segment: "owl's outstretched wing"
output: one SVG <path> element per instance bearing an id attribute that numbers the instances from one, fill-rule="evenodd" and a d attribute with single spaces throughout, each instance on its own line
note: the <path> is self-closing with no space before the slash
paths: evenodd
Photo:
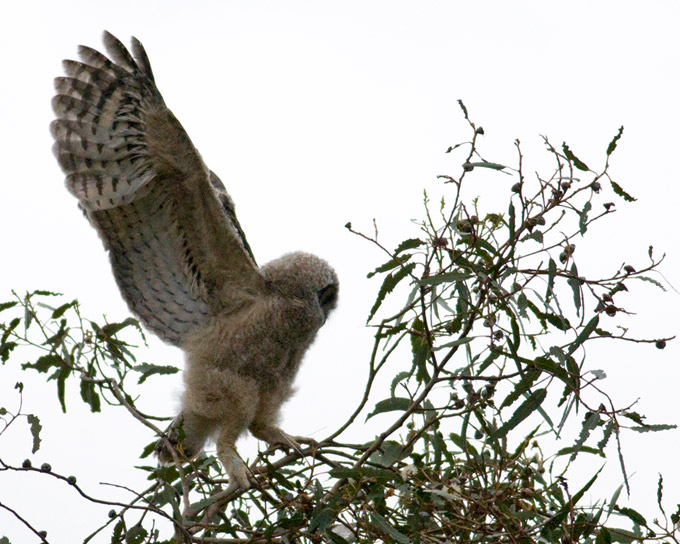
<path id="1" fill-rule="evenodd" d="M 165 104 L 156 86 L 147 55 L 139 41 L 132 39 L 132 55 L 117 38 L 105 31 L 104 42 L 109 57 L 83 45 L 78 50 L 82 62 L 66 60 L 64 66 L 67 76 L 54 79 L 57 92 L 52 104 L 57 117 L 51 126 L 55 154 L 66 175 L 66 186 L 78 200 L 109 252 L 115 278 L 127 303 L 147 327 L 172 344 L 181 345 L 188 335 L 213 316 L 244 304 L 263 289 L 264 282 L 235 215 L 233 203 L 221 182 L 205 165 L 183 128 Z"/>

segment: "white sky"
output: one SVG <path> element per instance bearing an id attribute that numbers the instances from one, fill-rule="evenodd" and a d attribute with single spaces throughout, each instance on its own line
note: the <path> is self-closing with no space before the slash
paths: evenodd
<path id="1" fill-rule="evenodd" d="M 486 129 L 482 148 L 487 159 L 514 164 L 514 138 L 522 140 L 526 157 L 544 161 L 540 133 L 559 145 L 564 139 L 590 167 L 601 162 L 608 143 L 620 125 L 626 126 L 611 169 L 620 184 L 640 200 L 630 206 L 617 199 L 619 212 L 610 219 L 587 249 L 593 271 L 601 260 L 607 271 L 625 262 L 644 263 L 648 244 L 668 255 L 663 274 L 680 289 L 677 215 L 680 202 L 679 179 L 680 4 L 672 1 L 481 2 L 435 1 L 271 1 L 137 2 L 3 2 L 0 6 L 0 123 L 0 158 L 4 167 L 0 197 L 0 300 L 8 299 L 10 290 L 51 289 L 80 299 L 86 315 L 123 319 L 127 314 L 111 276 L 101 244 L 77 210 L 50 149 L 52 78 L 61 74 L 61 58 L 74 58 L 78 43 L 100 48 L 103 28 L 127 42 L 134 34 L 146 45 L 160 90 L 211 168 L 221 177 L 236 202 L 239 218 L 260 263 L 297 248 L 329 259 L 341 277 L 341 304 L 308 355 L 299 380 L 299 392 L 287 406 L 284 427 L 293 433 L 321 437 L 346 416 L 352 401 L 359 397 L 371 333 L 362 326 L 377 285 L 364 277 L 384 257 L 344 229 L 347 220 L 368 231 L 375 216 L 387 247 L 413 234 L 408 219 L 420 216 L 423 187 L 439 195 L 438 174 L 455 174 L 459 165 L 442 152 L 469 135 L 455 100 L 464 99 L 472 118 Z M 74 390 L 69 405 L 78 418 L 60 416 L 54 389 L 4 367 L 0 370 L 0 406 L 15 408 L 14 382 L 20 379 L 30 385 L 23 410 L 37 413 L 44 421 L 44 446 L 33 459 L 35 465 L 48 460 L 62 473 L 75 473 L 96 495 L 99 481 L 128 481 L 141 447 L 151 440 L 147 431 L 115 411 L 94 418 L 82 411 Z M 608 371 L 609 383 L 622 401 L 642 398 L 638 409 L 657 422 L 678 422 L 677 394 L 679 349 L 674 343 L 665 350 L 620 348 L 592 364 Z M 83 538 L 87 532 L 71 523 L 92 512 L 65 485 L 16 478 L 14 490 L 0 484 L 0 500 L 13 504 L 48 530 L 54 542 Z M 657 472 L 664 472 L 668 499 L 678 502 L 677 431 L 661 434 L 625 437 L 636 505 L 654 503 Z M 630 319 L 631 328 L 654 335 L 678 334 L 678 294 L 640 286 L 640 296 L 626 299 L 639 315 Z M 140 359 L 159 364 L 181 364 L 180 353 L 157 342 Z M 168 414 L 176 407 L 177 386 L 143 401 Z M 31 542 L 1 510 L 0 531 L 16 542 Z M 602 488 L 607 495 L 620 483 L 612 460 Z M 478 186 L 482 199 L 508 193 L 496 178 L 496 186 Z M 15 444 L 0 437 L 0 449 L 29 450 L 18 432 Z"/>

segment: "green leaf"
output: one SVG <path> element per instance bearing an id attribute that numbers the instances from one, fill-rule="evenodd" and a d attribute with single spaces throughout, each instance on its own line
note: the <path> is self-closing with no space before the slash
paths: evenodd
<path id="1" fill-rule="evenodd" d="M 475 456 L 479 456 L 477 449 L 471 444 L 465 438 L 460 435 L 454 433 L 450 433 L 449 437 L 454 444 L 464 452 L 471 455 Z"/>
<path id="2" fill-rule="evenodd" d="M 611 155 L 615 149 L 616 149 L 618 140 L 621 138 L 624 128 L 625 127 L 621 126 L 618 131 L 618 132 L 614 138 L 613 138 L 609 144 L 606 152 L 607 156 Z"/>
<path id="3" fill-rule="evenodd" d="M 410 407 L 412 402 L 411 399 L 398 397 L 393 397 L 391 398 L 382 400 L 377 403 L 373 411 L 365 418 L 367 420 L 378 414 L 393 411 L 405 411 Z"/>
<path id="4" fill-rule="evenodd" d="M 469 120 L 468 113 L 467 109 L 462 101 L 459 98 L 458 103 L 464 114 L 465 119 L 468 120 Z"/>
<path id="5" fill-rule="evenodd" d="M 602 469 L 599 469 L 595 475 L 577 492 L 572 496 L 570 501 L 567 501 L 561 509 L 556 513 L 553 516 L 546 524 L 543 533 L 544 535 L 549 534 L 550 531 L 560 525 L 566 518 L 569 515 L 573 512 L 574 507 L 596 480 Z"/>
<path id="6" fill-rule="evenodd" d="M 630 202 L 636 201 L 637 199 L 633 197 L 625 191 L 623 189 L 619 184 L 611 180 L 610 182 L 613 189 L 616 194 L 624 199 L 625 201 Z"/>
<path id="7" fill-rule="evenodd" d="M 574 164 L 574 166 L 580 170 L 584 171 L 588 171 L 590 170 L 587 165 L 575 156 L 566 143 L 563 143 L 562 148 L 567 159 Z"/>
<path id="8" fill-rule="evenodd" d="M 319 512 L 312 516 L 309 522 L 309 531 L 312 532 L 316 531 L 317 529 L 322 532 L 325 532 L 328 525 L 334 518 L 334 513 L 332 509 L 328 507 L 326 507 L 319 510 Z"/>
<path id="9" fill-rule="evenodd" d="M 612 544 L 612 539 L 611 534 L 606 527 L 601 527 L 596 537 L 595 544 Z"/>
<path id="10" fill-rule="evenodd" d="M 603 432 L 603 436 L 599 442 L 598 441 L 597 448 L 601 451 L 603 451 L 607 444 L 613 432 L 617 427 L 616 421 L 610 420 L 606 425 Z"/>
<path id="11" fill-rule="evenodd" d="M 409 249 L 413 249 L 420 246 L 424 243 L 421 239 L 407 239 L 400 243 L 398 247 L 395 249 L 394 253 L 395 255 L 405 250 Z"/>
<path id="12" fill-rule="evenodd" d="M 579 316 L 582 304 L 581 299 L 581 280 L 579 279 L 577 267 L 573 262 L 570 271 L 570 276 L 567 280 L 567 284 L 572 288 L 573 298 L 576 310 L 576 315 Z"/>
<path id="13" fill-rule="evenodd" d="M 516 223 L 515 210 L 514 206 L 511 201 L 509 206 L 508 217 L 509 239 L 513 239 L 515 235 L 516 229 Z"/>
<path id="14" fill-rule="evenodd" d="M 22 365 L 22 369 L 25 370 L 31 367 L 41 373 L 45 373 L 52 368 L 56 367 L 59 368 L 65 365 L 61 356 L 54 354 L 49 354 L 39 357 L 35 363 L 26 363 Z"/>
<path id="15" fill-rule="evenodd" d="M 140 544 L 144 541 L 148 534 L 146 529 L 140 525 L 137 525 L 130 528 L 127 532 L 125 536 L 125 540 L 126 544 Z"/>
<path id="16" fill-rule="evenodd" d="M 625 516 L 631 520 L 635 524 L 648 528 L 648 524 L 645 518 L 640 513 L 633 509 L 629 507 L 621 507 L 615 506 L 613 510 Z"/>
<path id="17" fill-rule="evenodd" d="M 513 429 L 536 410 L 546 398 L 547 391 L 544 387 L 531 392 L 523 403 L 519 406 L 510 419 L 494 432 L 491 438 L 497 440 L 505 436 L 509 431 Z"/>
<path id="18" fill-rule="evenodd" d="M 376 300 L 369 314 L 367 321 L 370 321 L 384 300 L 387 294 L 393 291 L 397 284 L 407 276 L 415 268 L 415 263 L 410 263 L 397 271 L 396 273 L 387 275 L 380 289 Z"/>
<path id="19" fill-rule="evenodd" d="M 573 452 L 570 460 L 575 460 L 577 453 L 581 451 L 584 444 L 592 431 L 600 425 L 601 421 L 599 414 L 592 412 L 588 412 L 585 416 L 580 433 L 573 447 Z"/>
<path id="20" fill-rule="evenodd" d="M 146 363 L 142 363 L 133 367 L 134 370 L 142 374 L 138 381 L 139 384 L 143 383 L 148 378 L 153 375 L 157 374 L 162 375 L 170 375 L 179 372 L 179 369 L 176 367 L 167 365 L 163 366 Z"/>
<path id="21" fill-rule="evenodd" d="M 655 424 L 653 425 L 636 426 L 630 427 L 630 430 L 641 433 L 650 432 L 654 432 L 668 430 L 676 429 L 678 426 L 674 424 Z"/>
<path id="22" fill-rule="evenodd" d="M 412 361 L 413 365 L 410 372 L 412 374 L 415 368 L 416 373 L 416 377 L 419 382 L 424 382 L 429 381 L 430 377 L 427 368 L 427 363 L 431 354 L 427 336 L 423 322 L 419 319 L 415 319 L 412 323 L 412 327 L 413 331 L 410 335 L 411 348 L 413 357 Z"/>
<path id="23" fill-rule="evenodd" d="M 592 333 L 596 330 L 599 323 L 599 316 L 595 315 L 583 328 L 574 341 L 569 346 L 567 353 L 567 355 L 573 354 L 589 337 Z"/>
<path id="24" fill-rule="evenodd" d="M 520 381 L 516 385 L 514 390 L 505 398 L 500 407 L 502 409 L 511 405 L 522 395 L 526 394 L 541 374 L 540 370 L 536 369 L 528 369 L 524 374 Z"/>
<path id="25" fill-rule="evenodd" d="M 603 452 L 598 449 L 586 446 L 582 446 L 578 447 L 574 446 L 570 446 L 559 450 L 556 455 L 558 456 L 571 454 L 574 456 L 579 453 L 588 453 L 592 454 L 597 455 L 604 458 L 606 457 Z"/>
<path id="26" fill-rule="evenodd" d="M 661 283 L 654 279 L 646 276 L 634 275 L 636 276 L 630 276 L 631 279 L 635 279 L 645 281 L 651 283 L 659 288 L 663 291 L 664 291 L 665 293 L 666 289 Z"/>
<path id="27" fill-rule="evenodd" d="M 570 329 L 570 324 L 568 320 L 564 316 L 560 316 L 550 313 L 543 313 L 542 317 L 545 319 L 556 328 L 562 331 L 566 331 Z"/>
<path id="28" fill-rule="evenodd" d="M 410 539 L 401 533 L 395 528 L 384 518 L 379 514 L 373 511 L 370 515 L 372 523 L 381 531 L 388 534 L 391 538 L 403 544 L 410 544 Z"/>
<path id="29" fill-rule="evenodd" d="M 110 323 L 105 325 L 101 328 L 101 332 L 107 337 L 115 336 L 119 331 L 125 328 L 132 326 L 142 331 L 138 321 L 133 318 L 128 318 L 123 321 L 118 323 Z"/>
<path id="30" fill-rule="evenodd" d="M 502 170 L 506 168 L 506 166 L 496 163 L 489 162 L 485 161 L 481 162 L 476 162 L 470 163 L 473 167 L 477 167 L 488 168 L 496 170 Z"/>
<path id="31" fill-rule="evenodd" d="M 17 305 L 19 303 L 16 301 L 9 301 L 11 302 L 0 303 L 0 312 L 13 307 Z"/>
<path id="32" fill-rule="evenodd" d="M 395 391 L 397 386 L 404 380 L 411 376 L 412 372 L 404 371 L 400 372 L 393 378 L 390 389 L 390 395 L 394 398 Z"/>
<path id="33" fill-rule="evenodd" d="M 121 537 L 122 539 L 122 534 L 125 528 L 125 524 L 123 520 L 124 519 L 120 519 L 114 527 L 112 534 L 111 544 L 121 544 L 122 542 Z"/>
<path id="34" fill-rule="evenodd" d="M 15 342 L 4 342 L 0 344 L 0 360 L 5 363 L 9 358 L 9 356 L 12 350 L 17 347 L 18 344 Z"/>
<path id="35" fill-rule="evenodd" d="M 421 279 L 418 283 L 421 285 L 437 285 L 443 283 L 449 283 L 453 282 L 462 281 L 472 278 L 472 274 L 461 272 L 456 271 L 452 272 L 448 272 L 439 274 Z"/>
<path id="36" fill-rule="evenodd" d="M 351 478 L 359 481 L 363 479 L 373 479 L 379 482 L 384 482 L 401 479 L 400 475 L 396 472 L 385 469 L 363 467 L 356 469 L 350 468 L 338 467 L 331 469 L 330 473 L 332 477 L 339 478 L 343 478 L 347 479 Z"/>
<path id="37" fill-rule="evenodd" d="M 72 301 L 72 302 L 64 304 L 57 308 L 52 312 L 51 318 L 53 319 L 57 319 L 63 316 L 64 313 L 70 308 L 77 304 L 77 301 Z"/>
<path id="38" fill-rule="evenodd" d="M 80 387 L 80 391 L 81 397 L 85 403 L 90 406 L 91 412 L 96 413 L 101 412 L 101 403 L 100 398 L 98 394 L 95 389 L 95 384 L 91 382 L 81 378 Z"/>
<path id="39" fill-rule="evenodd" d="M 41 429 L 42 431 L 42 426 L 38 417 L 32 414 L 27 414 L 27 419 L 30 425 L 30 428 L 33 439 L 32 453 L 36 453 L 40 446 L 41 441 L 40 434 Z"/>
<path id="40" fill-rule="evenodd" d="M 548 283 L 546 291 L 546 295 L 545 297 L 547 303 L 553 293 L 555 277 L 557 273 L 557 267 L 555 261 L 550 257 L 548 265 Z"/>
<path id="41" fill-rule="evenodd" d="M 592 209 L 592 205 L 590 201 L 587 201 L 579 215 L 579 227 L 581 235 L 585 234 L 587 230 L 588 212 Z"/>
<path id="42" fill-rule="evenodd" d="M 66 413 L 65 396 L 65 382 L 67 378 L 71 373 L 71 369 L 65 366 L 63 366 L 58 370 L 56 375 L 57 381 L 57 392 L 58 398 L 62 408 L 63 412 Z"/>
<path id="43" fill-rule="evenodd" d="M 367 278 L 370 278 L 380 273 L 386 272 L 394 269 L 406 263 L 412 256 L 411 254 L 401 255 L 403 256 L 393 258 L 379 266 L 373 271 L 367 274 Z"/>

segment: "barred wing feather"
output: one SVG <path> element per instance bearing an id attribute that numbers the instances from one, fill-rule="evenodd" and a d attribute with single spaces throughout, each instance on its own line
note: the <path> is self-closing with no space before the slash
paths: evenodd
<path id="1" fill-rule="evenodd" d="M 79 48 L 80 61 L 64 60 L 65 77 L 56 77 L 53 105 L 57 118 L 51 125 L 55 154 L 66 175 L 66 185 L 99 233 L 109 253 L 115 278 L 126 301 L 146 326 L 170 343 L 181 345 L 187 336 L 212 317 L 246 304 L 263 289 L 264 283 L 234 211 L 234 205 L 218 177 L 208 170 L 181 125 L 166 106 L 155 84 L 149 61 L 142 44 L 132 38 L 132 55 L 117 38 L 105 31 L 104 42 L 109 57 L 84 45 Z"/>

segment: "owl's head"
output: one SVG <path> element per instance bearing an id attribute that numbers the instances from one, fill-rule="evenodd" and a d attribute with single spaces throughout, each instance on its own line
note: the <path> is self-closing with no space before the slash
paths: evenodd
<path id="1" fill-rule="evenodd" d="M 260 269 L 266 280 L 273 289 L 285 295 L 308 301 L 316 301 L 323 313 L 325 320 L 337 304 L 339 289 L 338 277 L 332 267 L 324 260 L 312 254 L 301 252 L 293 252 L 285 255 L 268 263 Z"/>

